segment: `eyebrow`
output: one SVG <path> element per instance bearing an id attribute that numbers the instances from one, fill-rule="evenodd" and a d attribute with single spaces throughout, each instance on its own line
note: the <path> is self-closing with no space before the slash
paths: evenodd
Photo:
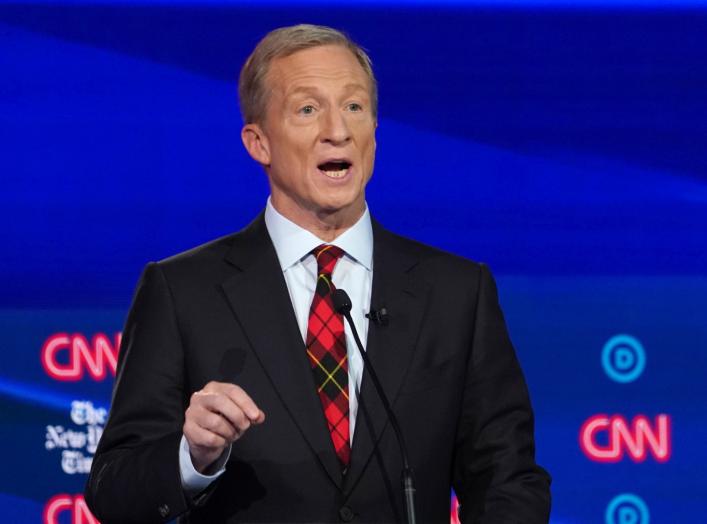
<path id="1" fill-rule="evenodd" d="M 290 90 L 286 91 L 286 96 L 288 97 L 292 95 L 303 93 L 304 94 L 315 94 L 318 92 L 318 88 L 305 86 L 299 86 L 301 87 L 296 87 Z"/>
<path id="2" fill-rule="evenodd" d="M 369 90 L 367 87 L 359 83 L 349 83 L 344 86 L 345 89 L 350 91 L 359 90 L 359 89 L 368 92 Z"/>
<path id="3" fill-rule="evenodd" d="M 300 86 L 289 90 L 286 94 L 287 97 L 298 94 L 316 94 L 319 92 L 319 88 L 316 86 Z M 369 90 L 363 85 L 359 83 L 352 82 L 347 84 L 343 86 L 345 90 L 351 92 L 359 90 L 366 92 Z"/>

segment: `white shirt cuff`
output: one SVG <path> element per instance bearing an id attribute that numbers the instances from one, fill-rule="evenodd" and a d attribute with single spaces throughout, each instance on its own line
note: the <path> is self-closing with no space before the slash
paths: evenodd
<path id="1" fill-rule="evenodd" d="M 205 489 L 214 481 L 224 473 L 225 469 L 225 465 L 231 453 L 231 445 L 227 448 L 210 469 L 216 469 L 215 473 L 208 475 L 200 474 L 194 467 L 190 455 L 188 442 L 183 434 L 180 442 L 179 453 L 179 465 L 182 487 L 190 496 L 194 496 Z"/>

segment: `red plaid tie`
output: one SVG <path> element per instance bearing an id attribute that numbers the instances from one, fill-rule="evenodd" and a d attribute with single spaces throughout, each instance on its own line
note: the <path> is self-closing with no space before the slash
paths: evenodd
<path id="1" fill-rule="evenodd" d="M 332 295 L 335 288 L 332 282 L 332 272 L 337 262 L 344 252 L 339 247 L 328 245 L 320 245 L 312 251 L 318 263 L 318 274 L 316 288 L 310 311 L 306 343 L 307 352 L 312 368 L 316 386 L 327 421 L 330 434 L 337 455 L 343 467 L 348 466 L 350 457 L 349 428 L 348 369 L 347 354 L 343 320 L 342 315 L 336 312 L 333 306 Z"/>

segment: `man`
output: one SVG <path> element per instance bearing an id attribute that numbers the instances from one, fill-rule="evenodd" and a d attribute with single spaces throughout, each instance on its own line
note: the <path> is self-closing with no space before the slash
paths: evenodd
<path id="1" fill-rule="evenodd" d="M 364 190 L 374 167 L 377 91 L 369 60 L 364 51 L 337 31 L 324 27 L 304 25 L 271 31 L 258 45 L 240 73 L 243 145 L 269 176 L 271 195 L 264 213 L 242 231 L 145 268 L 125 327 L 110 418 L 95 456 L 85 497 L 101 522 L 161 522 L 180 516 L 186 522 L 401 522 L 405 517 L 400 478 L 402 464 L 397 442 L 349 330 L 333 306 L 331 294 L 338 287 L 351 294 L 353 319 L 403 430 L 416 477 L 418 522 L 448 522 L 450 486 L 457 490 L 463 522 L 547 522 L 549 510 L 549 477 L 534 461 L 533 419 L 524 380 L 505 328 L 492 277 L 483 266 L 394 235 L 369 217 Z"/>

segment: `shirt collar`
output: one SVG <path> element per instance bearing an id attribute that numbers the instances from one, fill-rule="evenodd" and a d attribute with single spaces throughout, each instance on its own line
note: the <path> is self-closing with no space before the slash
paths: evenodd
<path id="1" fill-rule="evenodd" d="M 268 198 L 265 213 L 265 219 L 266 227 L 273 243 L 283 272 L 304 258 L 316 247 L 325 242 L 312 233 L 299 226 L 282 215 L 272 206 L 270 197 Z M 354 225 L 329 243 L 342 249 L 350 257 L 370 271 L 372 270 L 373 236 L 370 216 L 367 205 L 364 213 Z"/>

